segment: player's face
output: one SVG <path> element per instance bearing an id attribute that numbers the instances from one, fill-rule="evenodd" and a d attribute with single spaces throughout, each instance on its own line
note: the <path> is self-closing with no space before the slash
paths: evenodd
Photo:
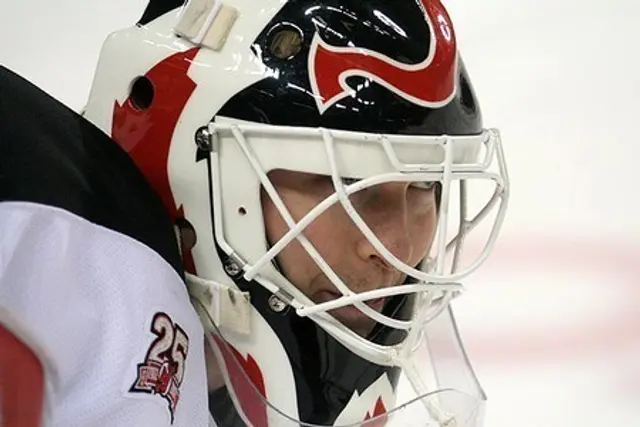
<path id="1" fill-rule="evenodd" d="M 402 261 L 415 267 L 427 254 L 435 235 L 437 216 L 435 190 L 416 187 L 407 183 L 388 183 L 373 187 L 351 195 L 351 202 L 363 219 L 390 252 Z M 304 232 L 305 236 L 348 287 L 355 293 L 403 284 L 406 276 L 387 263 L 358 229 L 340 204 L 335 204 L 309 225 Z M 296 222 L 334 191 L 330 177 L 318 175 L 278 170 L 270 172 L 269 176 Z M 319 268 L 300 244 L 295 239 L 276 257 L 280 267 L 287 278 L 316 303 L 325 302 L 336 298 L 340 295 L 335 287 Z M 268 195 L 263 190 L 262 199 L 267 237 L 271 245 L 282 237 L 289 229 Z M 360 335 L 367 335 L 374 326 L 374 321 L 353 306 L 346 306 L 329 312 Z M 384 304 L 384 300 L 373 300 L 366 303 L 379 312 Z"/>

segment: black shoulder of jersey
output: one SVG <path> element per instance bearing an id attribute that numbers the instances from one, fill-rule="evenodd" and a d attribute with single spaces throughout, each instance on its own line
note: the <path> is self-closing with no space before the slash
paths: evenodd
<path id="1" fill-rule="evenodd" d="M 185 0 L 150 0 L 142 16 L 138 22 L 139 25 L 145 25 L 161 16 L 170 11 L 182 6 L 185 2 Z"/>
<path id="2" fill-rule="evenodd" d="M 31 202 L 61 208 L 92 222 L 126 235 L 139 241 L 158 253 L 184 278 L 184 274 L 171 220 L 160 199 L 126 153 L 106 134 L 75 112 L 17 74 L 0 66 L 0 201 L 18 201 Z"/>

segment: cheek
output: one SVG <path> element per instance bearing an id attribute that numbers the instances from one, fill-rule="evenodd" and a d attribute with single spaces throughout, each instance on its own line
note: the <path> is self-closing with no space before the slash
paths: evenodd
<path id="1" fill-rule="evenodd" d="M 277 263 L 282 273 L 293 283 L 296 283 L 304 292 L 308 268 L 306 264 L 305 256 L 306 252 L 297 240 L 294 240 L 284 247 L 276 256 Z M 279 211 L 266 193 L 261 193 L 265 231 L 268 245 L 272 246 L 290 230 L 281 215 Z M 283 194 L 281 194 L 286 207 L 287 201 Z M 296 220 L 296 213 L 289 211 Z"/>
<path id="2" fill-rule="evenodd" d="M 331 265 L 335 257 L 343 254 L 349 240 L 353 240 L 353 231 L 354 227 L 349 227 L 351 221 L 341 207 L 333 206 L 319 216 L 305 229 L 304 234 L 314 246 L 322 257 Z"/>
<path id="3" fill-rule="evenodd" d="M 342 208 L 334 205 L 316 218 L 304 229 L 302 233 L 326 261 L 331 264 L 333 255 L 336 247 L 345 247 L 339 242 L 347 240 L 353 231 L 347 226 L 351 222 Z M 300 192 L 283 189 L 279 193 L 295 222 L 299 221 L 312 209 L 319 203 L 318 197 L 300 194 Z M 265 225 L 269 242 L 273 244 L 290 230 L 275 206 L 265 193 L 263 197 L 263 206 Z M 285 247 L 281 253 L 280 258 L 282 264 L 289 265 L 297 270 L 301 269 L 319 271 L 318 267 L 298 241 L 294 240 Z"/>
<path id="4" fill-rule="evenodd" d="M 266 232 L 271 245 L 290 230 L 280 212 L 266 192 L 262 189 L 261 194 L 261 199 Z M 299 221 L 316 205 L 317 201 L 312 200 L 299 194 L 299 192 L 276 187 L 281 198 L 285 206 L 295 222 Z M 306 230 L 314 224 L 312 223 Z"/>
<path id="5" fill-rule="evenodd" d="M 277 256 L 278 262 L 286 276 L 300 287 L 304 288 L 304 284 L 320 270 L 298 240 L 292 240 Z M 270 245 L 274 244 L 290 230 L 280 213 L 267 194 L 263 192 L 262 197 L 263 214 L 267 239 Z M 279 193 L 290 214 L 296 222 L 301 219 L 316 205 L 317 201 L 306 198 L 297 192 L 280 189 Z M 323 253 L 323 245 L 326 233 L 325 213 L 309 225 L 302 233 L 322 255 Z"/>

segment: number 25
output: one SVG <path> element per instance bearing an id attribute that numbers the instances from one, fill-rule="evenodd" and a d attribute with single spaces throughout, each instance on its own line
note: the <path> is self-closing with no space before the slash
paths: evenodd
<path id="1" fill-rule="evenodd" d="M 175 376 L 177 385 L 182 384 L 185 366 L 185 361 L 188 351 L 189 340 L 183 329 L 178 325 L 173 323 L 169 316 L 164 313 L 156 313 L 153 319 L 151 330 L 157 337 L 152 344 L 149 351 L 148 359 L 157 361 L 161 364 L 167 360 L 177 363 L 177 370 Z"/>

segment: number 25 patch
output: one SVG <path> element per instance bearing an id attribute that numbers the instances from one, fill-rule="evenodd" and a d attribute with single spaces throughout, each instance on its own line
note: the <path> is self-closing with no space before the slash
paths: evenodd
<path id="1" fill-rule="evenodd" d="M 189 340 L 183 329 L 173 321 L 166 313 L 159 312 L 154 315 L 151 326 L 151 331 L 156 337 L 149 347 L 144 362 L 137 364 L 137 377 L 129 391 L 159 395 L 167 400 L 171 418 L 173 424 L 175 410 L 179 401 L 180 389 L 184 374 L 186 357 L 188 352 Z"/>

